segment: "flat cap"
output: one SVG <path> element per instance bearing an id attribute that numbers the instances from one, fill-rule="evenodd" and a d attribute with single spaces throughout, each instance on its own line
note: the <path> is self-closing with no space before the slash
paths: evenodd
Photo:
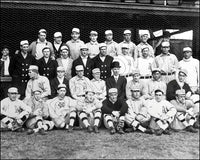
<path id="1" fill-rule="evenodd" d="M 106 47 L 108 46 L 104 43 L 100 43 L 99 48 Z"/>
<path id="2" fill-rule="evenodd" d="M 189 47 L 184 47 L 183 50 L 183 52 L 190 51 L 188 52 L 192 52 L 192 49 Z"/>
<path id="3" fill-rule="evenodd" d="M 64 67 L 60 66 L 58 66 L 57 69 L 57 71 L 65 71 Z"/>
<path id="4" fill-rule="evenodd" d="M 38 70 L 38 66 L 34 65 L 30 65 L 29 68 L 29 70 Z"/>
<path id="5" fill-rule="evenodd" d="M 80 29 L 78 28 L 74 28 L 73 27 L 72 32 L 75 32 L 80 33 Z"/>
<path id="6" fill-rule="evenodd" d="M 139 69 L 136 69 L 132 71 L 132 75 L 139 74 L 140 74 L 140 73 Z"/>
<path id="7" fill-rule="evenodd" d="M 118 92 L 117 88 L 110 88 L 108 91 L 108 93 L 118 93 Z"/>
<path id="8" fill-rule="evenodd" d="M 121 48 L 124 49 L 128 49 L 129 48 L 127 44 L 123 43 Z"/>
<path id="9" fill-rule="evenodd" d="M 18 89 L 15 87 L 11 87 L 8 89 L 8 93 L 18 93 Z"/>
<path id="10" fill-rule="evenodd" d="M 188 75 L 188 71 L 186 69 L 182 69 L 182 67 L 179 71 L 179 73 L 182 72 L 183 73 L 187 76 Z"/>
<path id="11" fill-rule="evenodd" d="M 93 74 L 98 73 L 100 73 L 100 69 L 98 68 L 94 68 L 92 71 Z"/>
<path id="12" fill-rule="evenodd" d="M 29 44 L 28 40 L 23 40 L 20 42 L 20 46 L 26 45 L 30 45 Z"/>
<path id="13" fill-rule="evenodd" d="M 95 31 L 91 31 L 90 34 L 91 35 L 97 35 L 99 34 Z"/>
<path id="14" fill-rule="evenodd" d="M 129 30 L 125 30 L 123 34 L 131 34 L 131 31 Z"/>
<path id="15" fill-rule="evenodd" d="M 170 43 L 166 41 L 165 41 L 161 43 L 161 46 L 164 47 L 169 47 L 170 45 Z"/>
<path id="16" fill-rule="evenodd" d="M 62 33 L 60 32 L 55 32 L 54 35 L 55 38 L 60 37 L 62 37 Z"/>
<path id="17" fill-rule="evenodd" d="M 78 65 L 75 67 L 76 71 L 83 71 L 84 69 L 83 65 Z"/>
<path id="18" fill-rule="evenodd" d="M 176 90 L 175 94 L 178 95 L 185 95 L 186 93 L 184 89 L 179 89 L 177 90 Z"/>
<path id="19" fill-rule="evenodd" d="M 105 35 L 112 34 L 113 34 L 112 30 L 106 30 L 105 33 Z"/>
<path id="20" fill-rule="evenodd" d="M 48 46 L 46 46 L 42 49 L 42 53 L 45 49 L 49 49 L 50 51 L 50 46 L 46 45 Z"/>
<path id="21" fill-rule="evenodd" d="M 113 63 L 112 61 L 111 68 L 111 69 L 116 68 L 120 68 L 121 67 L 119 62 L 118 61 L 114 61 Z"/>
<path id="22" fill-rule="evenodd" d="M 69 52 L 69 50 L 68 46 L 64 45 L 63 46 L 62 45 L 60 49 L 61 51 L 64 50 L 68 50 Z"/>
<path id="23" fill-rule="evenodd" d="M 44 29 L 40 29 L 38 33 L 45 33 L 46 35 L 47 31 Z"/>
<path id="24" fill-rule="evenodd" d="M 148 37 L 150 37 L 149 32 L 148 30 L 140 30 L 139 33 L 140 37 L 144 35 L 148 35 Z"/>
<path id="25" fill-rule="evenodd" d="M 61 88 L 65 88 L 66 90 L 66 85 L 64 84 L 59 84 L 58 86 L 58 90 Z"/>
<path id="26" fill-rule="evenodd" d="M 80 50 L 87 49 L 88 51 L 88 48 L 86 44 L 82 44 L 80 48 Z"/>
<path id="27" fill-rule="evenodd" d="M 162 73 L 161 72 L 160 68 L 152 68 L 152 73 L 158 72 Z"/>

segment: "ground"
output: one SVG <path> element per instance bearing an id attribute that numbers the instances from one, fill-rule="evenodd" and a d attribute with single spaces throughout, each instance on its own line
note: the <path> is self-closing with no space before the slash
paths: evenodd
<path id="1" fill-rule="evenodd" d="M 49 131 L 47 135 L 42 135 L 36 134 L 30 135 L 26 135 L 26 132 L 22 133 L 6 132 L 1 132 L 1 159 L 46 159 L 91 159 L 151 159 L 199 159 L 199 133 L 191 133 L 183 131 L 179 132 L 173 132 L 172 135 L 162 135 L 160 136 L 144 134 L 139 132 L 127 133 L 123 135 L 116 134 L 114 135 L 110 135 L 107 129 L 101 129 L 99 134 L 91 133 L 87 133 L 86 130 L 81 130 L 77 129 L 70 133 L 65 130 L 57 130 Z"/>

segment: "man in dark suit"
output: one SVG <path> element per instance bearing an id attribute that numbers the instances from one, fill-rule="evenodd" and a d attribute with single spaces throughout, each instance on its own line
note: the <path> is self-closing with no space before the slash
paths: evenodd
<path id="1" fill-rule="evenodd" d="M 57 61 L 52 59 L 50 55 L 51 55 L 50 47 L 46 46 L 42 51 L 44 56 L 38 60 L 37 64 L 39 68 L 39 74 L 43 76 L 45 76 L 50 80 L 51 80 L 56 77 L 56 69 L 58 66 L 58 65 Z"/>
<path id="2" fill-rule="evenodd" d="M 50 81 L 51 90 L 51 94 L 50 98 L 53 98 L 57 96 L 58 85 L 61 84 L 65 84 L 66 86 L 66 96 L 71 96 L 69 88 L 69 81 L 64 77 L 65 71 L 64 67 L 60 66 L 58 67 L 57 68 L 57 77 L 56 77 Z"/>
<path id="3" fill-rule="evenodd" d="M 127 82 L 126 78 L 122 76 L 119 75 L 120 67 L 120 66 L 119 62 L 116 61 L 112 63 L 111 67 L 113 74 L 113 76 L 112 76 L 108 78 L 107 77 L 106 83 L 107 93 L 109 89 L 112 88 L 117 88 L 118 92 L 118 98 L 123 99 L 124 101 L 125 97 L 125 90 Z"/>
<path id="4" fill-rule="evenodd" d="M 105 43 L 101 43 L 99 49 L 100 49 L 100 53 L 95 57 L 93 59 L 95 67 L 95 68 L 99 68 L 101 72 L 101 74 L 100 79 L 105 80 L 111 76 L 111 65 L 113 61 L 113 57 L 112 57 L 108 55 L 107 54 L 107 47 Z"/>
<path id="5" fill-rule="evenodd" d="M 9 73 L 12 78 L 12 86 L 14 86 L 18 88 L 18 91 L 20 95 L 20 98 L 21 100 L 24 99 L 25 95 L 25 92 L 28 80 L 30 79 L 28 73 L 29 72 L 28 69 L 30 65 L 32 65 L 36 64 L 36 62 L 35 57 L 28 53 L 28 50 L 29 44 L 27 40 L 24 40 L 20 42 L 20 49 L 21 51 L 17 54 L 14 55 L 11 59 L 9 66 Z"/>
<path id="6" fill-rule="evenodd" d="M 76 76 L 76 72 L 75 67 L 78 65 L 83 65 L 84 67 L 84 76 L 90 79 L 90 81 L 93 77 L 92 75 L 92 71 L 94 68 L 94 63 L 92 59 L 87 55 L 89 55 L 88 48 L 85 44 L 83 45 L 82 45 L 80 49 L 81 53 L 78 59 L 74 60 L 72 66 L 72 77 Z"/>
<path id="7" fill-rule="evenodd" d="M 54 35 L 54 41 L 52 45 L 53 45 L 54 52 L 55 56 L 55 59 L 60 58 L 61 54 L 60 56 L 61 48 L 61 47 L 66 43 L 62 42 L 62 33 L 60 32 L 55 32 Z"/>

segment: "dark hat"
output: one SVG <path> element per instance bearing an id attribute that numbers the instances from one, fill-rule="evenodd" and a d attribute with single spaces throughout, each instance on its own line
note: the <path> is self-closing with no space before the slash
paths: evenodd
<path id="1" fill-rule="evenodd" d="M 112 61 L 111 68 L 111 69 L 116 68 L 120 68 L 121 67 L 118 61 L 114 61 L 113 63 Z"/>
<path id="2" fill-rule="evenodd" d="M 170 37 L 171 36 L 169 31 L 163 31 L 163 37 Z"/>

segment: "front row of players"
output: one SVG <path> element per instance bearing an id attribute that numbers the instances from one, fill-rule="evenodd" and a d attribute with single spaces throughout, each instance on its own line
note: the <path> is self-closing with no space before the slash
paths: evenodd
<path id="1" fill-rule="evenodd" d="M 185 90 L 176 90 L 176 99 L 170 102 L 163 99 L 163 91 L 159 89 L 155 91 L 155 99 L 146 101 L 141 97 L 139 88 L 135 87 L 131 87 L 131 94 L 132 98 L 126 101 L 126 102 L 118 97 L 118 91 L 115 87 L 108 90 L 108 98 L 102 102 L 97 99 L 94 92 L 89 89 L 86 92 L 84 99 L 80 100 L 75 100 L 65 95 L 67 91 L 66 84 L 60 84 L 57 89 L 58 95 L 54 98 L 46 101 L 42 98 L 40 90 L 34 90 L 30 99 L 26 99 L 22 101 L 18 99 L 18 90 L 14 87 L 8 88 L 8 97 L 1 101 L 1 113 L 0 117 L 1 123 L 1 130 L 23 131 L 25 125 L 28 129 L 26 133 L 30 134 L 35 133 L 46 134 L 46 130 L 52 130 L 53 128 L 64 129 L 71 131 L 73 130 L 75 121 L 77 118 L 79 121 L 79 126 L 82 128 L 87 128 L 88 132 L 92 132 L 99 133 L 99 127 L 102 121 L 107 129 L 109 129 L 111 134 L 118 132 L 120 134 L 124 134 L 124 123 L 127 126 L 125 130 L 127 132 L 138 130 L 144 133 L 160 135 L 163 134 L 171 134 L 169 128 L 176 130 L 185 129 L 190 132 L 196 133 L 198 131 L 193 127 L 200 113 L 194 111 L 194 104 L 190 101 L 185 99 Z"/>

